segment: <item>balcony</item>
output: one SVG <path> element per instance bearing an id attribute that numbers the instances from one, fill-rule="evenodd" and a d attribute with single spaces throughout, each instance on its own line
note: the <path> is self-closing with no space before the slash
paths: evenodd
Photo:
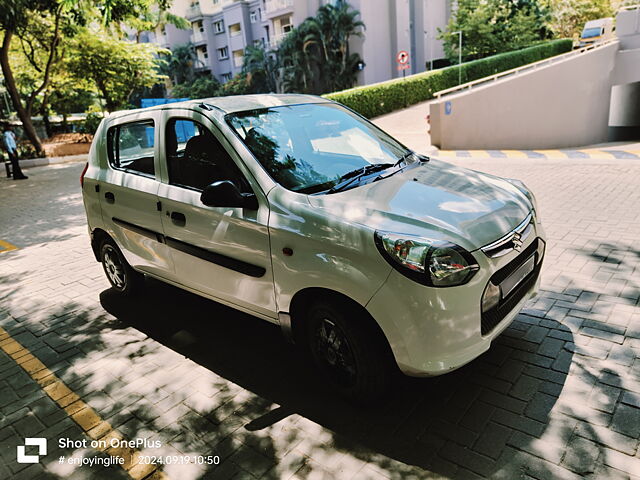
<path id="1" fill-rule="evenodd" d="M 205 34 L 201 32 L 193 32 L 191 35 L 191 42 L 195 45 L 206 43 L 207 40 Z"/>
<path id="2" fill-rule="evenodd" d="M 267 0 L 265 3 L 265 10 L 267 14 L 277 11 L 288 9 L 293 9 L 293 0 Z"/>
<path id="3" fill-rule="evenodd" d="M 194 4 L 189 7 L 186 12 L 185 16 L 187 19 L 191 19 L 199 17 L 203 16 L 202 15 L 201 9 L 199 4 Z"/>
<path id="4" fill-rule="evenodd" d="M 288 34 L 289 33 L 284 33 L 276 35 L 270 37 L 269 45 L 272 49 L 276 49 Z"/>

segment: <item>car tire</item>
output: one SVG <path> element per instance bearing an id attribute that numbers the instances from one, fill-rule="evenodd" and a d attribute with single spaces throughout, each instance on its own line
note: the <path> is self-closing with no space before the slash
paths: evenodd
<path id="1" fill-rule="evenodd" d="M 307 348 L 316 367 L 323 375 L 343 396 L 358 403 L 370 403 L 383 397 L 388 390 L 392 376 L 391 356 L 386 342 L 368 314 L 359 307 L 348 302 L 331 299 L 313 303 L 307 312 L 306 332 Z"/>
<path id="2" fill-rule="evenodd" d="M 144 283 L 144 275 L 136 271 L 129 265 L 121 251 L 114 241 L 110 238 L 106 238 L 101 244 L 100 249 L 100 259 L 106 275 L 113 289 L 121 295 L 128 296 L 139 290 Z"/>

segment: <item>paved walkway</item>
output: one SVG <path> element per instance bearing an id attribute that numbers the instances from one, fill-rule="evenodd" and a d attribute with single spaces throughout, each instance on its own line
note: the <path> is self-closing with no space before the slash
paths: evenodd
<path id="1" fill-rule="evenodd" d="M 326 479 L 488 478 L 513 479 L 640 479 L 640 208 L 640 164 L 623 160 L 453 158 L 452 162 L 500 175 L 522 179 L 536 192 L 549 239 L 540 295 L 495 342 L 490 352 L 458 371 L 435 379 L 398 381 L 388 406 L 370 409 L 352 408 L 324 389 L 273 325 L 152 280 L 137 301 L 124 301 L 113 294 L 90 250 L 79 188 L 80 163 L 32 168 L 25 183 L 0 179 L 0 240 L 17 248 L 0 250 L 0 479 L 85 479 L 154 478 L 199 479 L 209 478 Z M 60 439 L 83 440 L 110 438 L 147 439 L 147 443 L 125 451 L 59 444 Z M 16 449 L 28 437 L 46 437 L 49 451 L 33 464 L 16 463 Z M 69 462 L 114 458 L 114 454 L 127 459 L 126 465 L 79 466 Z M 169 464 L 150 468 L 143 462 L 161 455 Z M 218 456 L 220 465 L 206 465 L 206 456 Z"/>

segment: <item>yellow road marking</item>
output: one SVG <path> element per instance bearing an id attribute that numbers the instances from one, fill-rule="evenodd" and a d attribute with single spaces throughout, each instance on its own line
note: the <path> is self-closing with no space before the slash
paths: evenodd
<path id="1" fill-rule="evenodd" d="M 0 241 L 0 253 L 15 250 L 19 249 L 18 248 L 18 247 L 5 241 L 1 240 Z"/>
<path id="2" fill-rule="evenodd" d="M 104 420 L 76 394 L 72 391 L 39 360 L 18 342 L 11 337 L 7 331 L 0 327 L 0 348 L 8 355 L 34 380 L 40 385 L 46 394 L 62 408 L 84 431 L 93 440 L 104 440 L 109 446 L 111 439 L 125 440 L 125 437 Z M 133 480 L 168 480 L 167 476 L 157 469 L 155 465 L 139 464 L 141 453 L 135 449 L 120 447 L 108 447 L 96 449 L 104 452 L 113 457 L 121 457 L 125 460 L 121 466 Z"/>
<path id="3" fill-rule="evenodd" d="M 600 150 L 586 149 L 588 150 L 577 150 L 580 152 L 586 154 L 591 158 L 598 158 L 615 159 L 616 157 L 612 153 Z"/>
<path id="4" fill-rule="evenodd" d="M 502 150 L 502 154 L 503 152 L 505 154 L 507 158 L 529 158 L 526 152 L 525 151 L 517 150 Z"/>
<path id="5" fill-rule="evenodd" d="M 456 151 L 448 150 L 440 150 L 438 154 L 440 156 L 448 156 L 446 157 L 452 156 L 456 156 L 457 154 L 457 152 Z"/>
<path id="6" fill-rule="evenodd" d="M 475 158 L 481 158 L 490 157 L 490 156 L 486 150 L 468 150 L 470 157 Z"/>
<path id="7" fill-rule="evenodd" d="M 547 159 L 552 158 L 560 158 L 565 159 L 569 157 L 566 153 L 559 150 L 534 150 L 534 152 L 539 153 L 545 156 Z"/>

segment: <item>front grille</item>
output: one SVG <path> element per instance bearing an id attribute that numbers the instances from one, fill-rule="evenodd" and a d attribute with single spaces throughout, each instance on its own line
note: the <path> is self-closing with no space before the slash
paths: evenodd
<path id="1" fill-rule="evenodd" d="M 533 214 L 529 213 L 525 219 L 515 228 L 501 238 L 480 248 L 489 258 L 497 258 L 510 253 L 524 243 L 534 230 L 533 225 Z"/>
<path id="2" fill-rule="evenodd" d="M 516 306 L 526 294 L 535 284 L 539 276 L 542 264 L 542 258 L 537 258 L 536 254 L 535 266 L 532 272 L 528 275 L 504 298 L 495 307 L 481 315 L 481 334 L 486 335 L 492 331 Z M 513 260 L 493 275 L 490 280 L 494 285 L 498 285 L 521 266 L 538 250 L 540 239 L 537 239 Z"/>

